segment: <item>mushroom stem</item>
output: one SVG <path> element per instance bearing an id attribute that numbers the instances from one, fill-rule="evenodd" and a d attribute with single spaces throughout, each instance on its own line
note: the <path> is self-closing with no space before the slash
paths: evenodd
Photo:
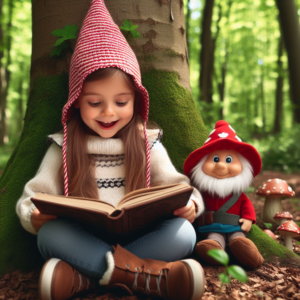
<path id="1" fill-rule="evenodd" d="M 277 212 L 279 212 L 283 211 L 281 200 L 281 196 L 267 196 L 265 199 L 265 203 L 263 213 L 263 221 L 268 223 L 277 224 L 276 222 L 273 218 Z"/>
<path id="2" fill-rule="evenodd" d="M 279 225 L 281 225 L 288 220 L 286 219 L 282 218 L 284 219 L 280 219 L 279 221 Z"/>
<path id="3" fill-rule="evenodd" d="M 292 235 L 288 232 L 286 232 L 284 238 L 284 243 L 285 247 L 292 251 L 293 251 Z"/>

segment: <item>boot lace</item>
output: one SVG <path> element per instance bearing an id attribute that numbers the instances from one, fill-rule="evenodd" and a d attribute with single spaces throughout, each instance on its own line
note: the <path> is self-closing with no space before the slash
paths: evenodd
<path id="1" fill-rule="evenodd" d="M 148 272 L 145 283 L 145 288 L 146 294 L 150 294 L 151 293 L 150 288 L 150 278 L 151 274 L 150 274 L 152 270 L 148 270 Z M 161 292 L 160 285 L 163 272 L 162 270 L 160 271 L 159 272 L 159 276 L 156 276 L 156 280 L 157 290 L 160 296 L 161 294 Z M 139 273 L 140 272 L 136 272 L 134 276 L 133 289 L 137 289 L 137 281 Z M 137 271 L 139 271 L 139 268 L 136 268 Z"/>

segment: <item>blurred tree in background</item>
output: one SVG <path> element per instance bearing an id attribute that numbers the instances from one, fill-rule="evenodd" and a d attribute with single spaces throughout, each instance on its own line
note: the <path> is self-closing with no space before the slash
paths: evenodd
<path id="1" fill-rule="evenodd" d="M 4 166 L 19 138 L 23 127 L 23 120 L 26 109 L 26 105 L 28 97 L 30 76 L 31 36 L 31 0 L 0 0 L 0 12 L 1 16 L 0 20 L 0 170 L 3 170 Z"/>
<path id="2" fill-rule="evenodd" d="M 300 170 L 300 146 L 297 141 L 300 130 L 300 87 L 299 83 L 300 69 L 300 58 L 299 54 L 300 36 L 299 20 L 300 10 L 300 0 L 185 0 L 186 24 L 192 92 L 197 105 L 202 112 L 202 116 L 209 132 L 213 127 L 215 122 L 220 119 L 225 119 L 236 129 L 243 140 L 253 144 L 262 154 L 264 168 L 291 172 Z M 20 135 L 29 90 L 29 69 L 31 49 L 31 2 L 27 0 L 0 0 L 1 21 L 0 26 L 0 173 L 4 167 L 8 158 Z"/>

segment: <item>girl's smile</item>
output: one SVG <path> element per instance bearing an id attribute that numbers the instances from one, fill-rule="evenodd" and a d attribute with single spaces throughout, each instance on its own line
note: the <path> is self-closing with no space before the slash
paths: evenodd
<path id="1" fill-rule="evenodd" d="M 104 122 L 98 121 L 99 126 L 104 130 L 108 130 L 113 129 L 115 125 L 116 125 L 119 120 L 111 122 Z"/>
<path id="2" fill-rule="evenodd" d="M 76 108 L 79 108 L 82 120 L 88 127 L 103 138 L 110 138 L 116 135 L 118 131 L 127 125 L 132 119 L 134 112 L 135 93 L 130 86 L 121 72 L 117 72 L 111 77 L 106 78 L 93 81 L 86 81 L 83 85 L 81 93 L 78 99 L 74 104 Z"/>

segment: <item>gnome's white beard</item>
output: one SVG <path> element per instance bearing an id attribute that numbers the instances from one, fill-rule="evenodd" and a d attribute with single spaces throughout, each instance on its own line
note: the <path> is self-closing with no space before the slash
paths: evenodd
<path id="1" fill-rule="evenodd" d="M 201 159 L 199 163 L 192 169 L 191 176 L 191 180 L 194 186 L 200 190 L 210 193 L 212 196 L 217 195 L 221 198 L 225 198 L 227 196 L 231 194 L 239 194 L 245 190 L 250 187 L 253 179 L 253 170 L 251 165 L 247 159 L 242 156 L 243 155 L 238 154 L 240 161 L 242 165 L 242 171 L 238 176 L 221 179 L 216 178 L 208 175 L 203 172 L 202 167 L 207 158 L 207 155 Z"/>

